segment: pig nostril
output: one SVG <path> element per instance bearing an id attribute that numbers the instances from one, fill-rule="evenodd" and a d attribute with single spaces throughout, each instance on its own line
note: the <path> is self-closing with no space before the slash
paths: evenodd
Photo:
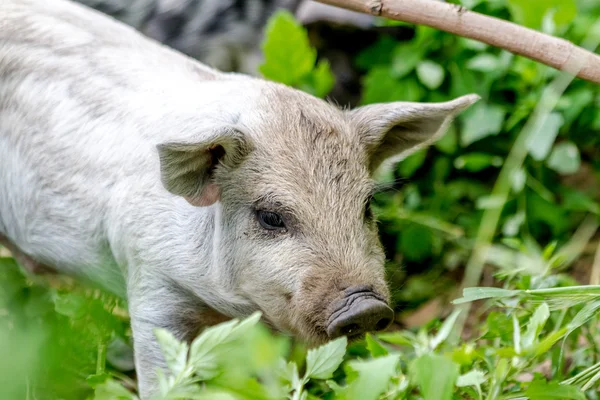
<path id="1" fill-rule="evenodd" d="M 360 328 L 358 324 L 353 323 L 346 326 L 342 327 L 340 331 L 341 335 L 347 336 L 351 336 L 355 335 L 360 332 Z"/>
<path id="2" fill-rule="evenodd" d="M 336 300 L 335 307 L 336 311 L 331 314 L 327 329 L 327 334 L 332 338 L 340 336 L 356 337 L 370 331 L 379 331 L 383 330 L 389 326 L 393 320 L 394 316 L 393 310 L 375 293 L 367 291 L 367 287 L 354 287 L 346 290 L 353 292 L 342 299 Z"/>
<path id="3" fill-rule="evenodd" d="M 375 327 L 375 331 L 380 331 L 385 329 L 390 325 L 391 321 L 391 320 L 387 318 L 383 318 L 378 321 Z"/>

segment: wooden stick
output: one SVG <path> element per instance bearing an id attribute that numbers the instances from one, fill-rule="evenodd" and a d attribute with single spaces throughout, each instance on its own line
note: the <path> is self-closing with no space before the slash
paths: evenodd
<path id="1" fill-rule="evenodd" d="M 470 11 L 461 6 L 433 0 L 316 0 L 322 3 L 400 21 L 428 26 L 492 45 L 526 57 L 560 70 L 566 71 L 583 79 L 596 83 L 600 83 L 600 56 L 575 45 L 569 41 L 551 36 L 516 24 Z"/>

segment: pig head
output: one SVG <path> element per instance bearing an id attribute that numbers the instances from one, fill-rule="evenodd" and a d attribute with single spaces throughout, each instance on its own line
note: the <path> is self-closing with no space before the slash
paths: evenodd
<path id="1" fill-rule="evenodd" d="M 258 307 L 273 326 L 292 333 L 312 342 L 321 342 L 340 335 L 352 336 L 385 328 L 392 322 L 393 313 L 389 306 L 389 292 L 384 279 L 384 254 L 377 235 L 377 226 L 369 207 L 369 201 L 376 187 L 371 174 L 383 161 L 403 157 L 436 139 L 454 115 L 476 101 L 476 96 L 465 96 L 450 102 L 437 104 L 399 103 L 371 105 L 348 111 L 280 85 L 265 84 L 255 102 L 228 124 L 219 125 L 202 136 L 211 138 L 200 142 L 164 143 L 158 146 L 162 168 L 162 182 L 167 190 L 186 199 L 193 206 L 206 207 L 218 202 L 221 282 L 229 282 L 239 294 Z"/>

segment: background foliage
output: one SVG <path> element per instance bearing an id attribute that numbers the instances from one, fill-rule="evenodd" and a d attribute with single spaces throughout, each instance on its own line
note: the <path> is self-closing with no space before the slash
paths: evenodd
<path id="1" fill-rule="evenodd" d="M 307 353 L 303 345 L 272 334 L 256 323 L 256 315 L 243 322 L 234 321 L 209 329 L 190 345 L 179 343 L 166 332 L 157 332 L 172 372 L 162 377 L 161 398 L 252 399 L 290 398 L 357 399 L 595 399 L 599 397 L 600 363 L 597 311 L 600 306 L 600 289 L 570 285 L 600 284 L 600 255 L 594 263 L 600 207 L 600 94 L 597 86 L 575 79 L 558 98 L 559 72 L 486 45 L 425 27 L 380 20 L 381 26 L 398 27 L 409 33 L 403 41 L 381 29 L 374 42 L 353 56 L 352 67 L 360 79 L 359 104 L 387 101 L 443 101 L 469 93 L 478 93 L 483 99 L 457 119 L 445 137 L 433 147 L 416 153 L 379 177 L 391 187 L 376 196 L 374 205 L 389 262 L 388 269 L 397 315 L 396 329 L 348 345 L 343 338 Z M 128 318 L 122 301 L 63 277 L 25 277 L 7 253 L 0 263 L 0 397 L 8 399 L 134 398 Z M 462 0 L 465 7 L 543 31 L 595 49 L 600 39 L 600 4 L 593 0 Z M 336 72 L 311 44 L 309 34 L 286 13 L 271 18 L 264 45 L 265 61 L 259 71 L 267 77 L 323 97 L 334 87 Z M 449 301 L 458 298 L 466 267 L 467 281 L 494 288 L 467 289 L 459 303 L 482 300 L 475 309 L 453 308 Z M 498 210 L 498 221 L 487 219 Z M 502 187 L 504 166 L 509 173 Z"/>

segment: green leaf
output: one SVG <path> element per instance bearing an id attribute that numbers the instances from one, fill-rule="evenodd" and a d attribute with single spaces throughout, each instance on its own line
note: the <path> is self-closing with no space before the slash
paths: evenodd
<path id="1" fill-rule="evenodd" d="M 61 294 L 59 293 L 54 296 L 55 309 L 57 313 L 61 314 L 73 319 L 77 319 L 83 317 L 87 310 L 87 302 L 85 297 L 77 293 L 67 293 Z"/>
<path id="2" fill-rule="evenodd" d="M 566 400 L 570 399 L 575 400 L 585 400 L 586 398 L 584 394 L 577 387 L 562 384 L 555 382 L 547 382 L 540 380 L 534 380 L 525 391 L 525 395 L 531 400 Z"/>
<path id="3" fill-rule="evenodd" d="M 485 326 L 487 330 L 483 338 L 495 339 L 493 338 L 500 338 L 503 342 L 508 342 L 511 340 L 513 333 L 513 325 L 512 320 L 509 316 L 504 313 L 493 311 L 487 317 Z"/>
<path id="4" fill-rule="evenodd" d="M 187 361 L 188 349 L 187 343 L 178 341 L 169 331 L 161 328 L 156 328 L 154 333 L 160 346 L 167 365 L 175 377 L 185 370 Z"/>
<path id="5" fill-rule="evenodd" d="M 381 333 L 376 336 L 381 340 L 393 344 L 406 346 L 410 346 L 414 345 L 415 340 L 409 332 L 405 332 L 397 331 L 399 332 Z"/>
<path id="6" fill-rule="evenodd" d="M 525 186 L 525 184 L 527 180 L 527 175 L 523 168 L 518 168 L 513 171 L 510 178 L 511 182 L 511 186 L 514 192 L 517 193 L 521 192 Z"/>
<path id="7" fill-rule="evenodd" d="M 206 380 L 210 379 L 216 376 L 218 372 L 218 357 L 223 346 L 228 344 L 237 339 L 240 339 L 250 329 L 254 327 L 260 318 L 260 313 L 257 312 L 252 315 L 241 322 L 235 319 L 206 329 L 192 343 L 190 347 L 189 364 L 194 367 L 194 371 L 201 379 Z"/>
<path id="8" fill-rule="evenodd" d="M 499 167 L 502 165 L 503 161 L 501 157 L 490 154 L 484 153 L 467 153 L 456 158 L 454 163 L 455 168 L 460 169 L 464 169 L 471 172 L 478 172 L 489 167 Z"/>
<path id="9" fill-rule="evenodd" d="M 394 49 L 392 62 L 391 63 L 391 76 L 397 79 L 401 78 L 412 72 L 422 59 L 423 57 L 423 49 L 418 48 L 412 44 L 400 44 Z"/>
<path id="10" fill-rule="evenodd" d="M 526 216 L 524 212 L 521 211 L 506 219 L 502 229 L 502 232 L 505 237 L 512 237 L 516 236 L 519 232 L 521 227 L 525 222 Z"/>
<path id="11" fill-rule="evenodd" d="M 504 121 L 505 113 L 504 109 L 499 106 L 493 105 L 488 105 L 482 102 L 479 102 L 467 110 L 461 115 L 464 122 L 464 127 L 462 132 L 461 143 L 463 147 L 467 146 L 490 135 L 497 135 L 500 131 Z"/>
<path id="12" fill-rule="evenodd" d="M 540 356 L 547 353 L 551 348 L 551 347 L 568 333 L 568 327 L 563 327 L 562 329 L 556 330 L 552 332 L 548 335 L 544 337 L 531 349 L 533 354 L 536 356 Z"/>
<path id="13" fill-rule="evenodd" d="M 454 325 L 461 311 L 461 310 L 457 309 L 452 312 L 445 320 L 437 334 L 432 339 L 429 346 L 433 349 L 436 349 L 442 342 L 446 340 L 451 332 Z"/>
<path id="14" fill-rule="evenodd" d="M 348 363 L 349 367 L 359 374 L 357 378 L 351 382 L 344 392 L 347 400 L 375 400 L 388 388 L 391 378 L 396 375 L 396 370 L 400 357 L 399 353 L 389 355 L 366 361 L 352 361 Z"/>
<path id="15" fill-rule="evenodd" d="M 459 366 L 451 360 L 443 356 L 435 354 L 424 354 L 412 362 L 409 369 L 412 383 L 416 384 L 419 388 L 424 400 L 450 400 L 452 397 L 454 386 L 459 374 Z"/>
<path id="16" fill-rule="evenodd" d="M 477 386 L 477 387 L 486 382 L 487 378 L 486 379 L 486 375 L 482 370 L 474 369 L 464 374 L 459 376 L 456 382 L 456 386 L 460 387 L 473 386 Z"/>
<path id="17" fill-rule="evenodd" d="M 324 60 L 320 60 L 311 75 L 312 84 L 314 88 L 313 94 L 318 97 L 324 97 L 331 91 L 334 86 L 335 82 L 335 78 L 332 72 L 328 61 Z"/>
<path id="18" fill-rule="evenodd" d="M 498 57 L 491 54 L 486 53 L 482 53 L 477 55 L 473 58 L 468 61 L 466 65 L 469 69 L 477 71 L 486 72 L 492 72 L 497 70 L 500 65 L 500 61 Z"/>
<path id="19" fill-rule="evenodd" d="M 363 88 L 361 104 L 368 104 L 380 102 L 407 101 L 420 101 L 423 95 L 423 88 L 413 79 L 399 80 L 392 75 L 389 67 L 375 67 L 369 71 L 363 80 Z"/>
<path id="20" fill-rule="evenodd" d="M 595 214 L 600 215 L 600 203 L 594 201 L 591 197 L 584 193 L 578 190 L 574 190 L 566 187 L 562 187 L 561 190 L 561 195 L 563 202 L 563 207 L 570 210 L 591 212 Z"/>
<path id="21" fill-rule="evenodd" d="M 448 129 L 448 130 L 434 145 L 437 149 L 444 153 L 449 154 L 453 154 L 457 149 L 458 145 L 457 140 L 457 136 L 456 127 L 453 123 Z"/>
<path id="22" fill-rule="evenodd" d="M 347 337 L 341 337 L 315 349 L 308 350 L 306 361 L 307 363 L 305 377 L 307 378 L 324 379 L 329 379 L 342 362 L 347 344 Z"/>
<path id="23" fill-rule="evenodd" d="M 423 260 L 432 254 L 433 244 L 433 235 L 430 229 L 421 225 L 412 224 L 404 230 L 401 235 L 400 242 L 401 249 L 405 257 L 410 260 L 415 261 Z"/>
<path id="24" fill-rule="evenodd" d="M 570 22 L 576 16 L 577 10 L 575 0 L 507 0 L 508 7 L 516 22 L 531 28 L 538 29 L 541 27 L 544 16 L 549 12 L 553 11 L 553 21 L 560 25 Z"/>
<path id="25" fill-rule="evenodd" d="M 463 291 L 463 297 L 455 300 L 451 303 L 456 304 L 460 304 L 474 301 L 479 300 L 493 298 L 497 298 L 512 297 L 522 292 L 519 290 L 512 290 L 499 288 L 487 287 L 475 287 L 471 288 L 465 288 Z"/>
<path id="26" fill-rule="evenodd" d="M 107 379 L 104 383 L 100 384 L 95 388 L 94 395 L 94 400 L 134 400 L 138 398 L 126 389 L 118 382 L 112 379 Z"/>
<path id="27" fill-rule="evenodd" d="M 388 353 L 387 349 L 380 344 L 370 333 L 367 333 L 365 340 L 367 345 L 367 348 L 372 356 L 374 358 L 387 355 Z"/>
<path id="28" fill-rule="evenodd" d="M 523 349 L 528 349 L 532 347 L 537 341 L 537 339 L 548 319 L 550 315 L 550 311 L 548 306 L 546 303 L 542 303 L 535 311 L 529 320 L 526 331 L 521 338 L 521 345 Z"/>
<path id="29" fill-rule="evenodd" d="M 416 171 L 422 166 L 426 158 L 427 154 L 427 149 L 423 149 L 418 151 L 417 151 L 401 161 L 398 165 L 398 171 L 400 175 L 407 178 L 413 176 Z"/>
<path id="30" fill-rule="evenodd" d="M 571 142 L 561 142 L 554 147 L 547 162 L 548 167 L 563 175 L 572 174 L 578 171 L 581 164 L 580 154 L 576 145 Z"/>
<path id="31" fill-rule="evenodd" d="M 441 65 L 429 60 L 421 62 L 417 65 L 417 76 L 422 83 L 429 89 L 434 90 L 438 88 L 442 83 L 444 79 L 445 73 L 444 69 Z"/>
<path id="32" fill-rule="evenodd" d="M 391 64 L 394 52 L 398 45 L 398 42 L 389 36 L 385 35 L 377 40 L 373 45 L 360 52 L 356 58 L 356 62 L 357 66 L 365 70 L 369 70 L 377 66 L 385 66 Z"/>
<path id="33" fill-rule="evenodd" d="M 288 11 L 277 11 L 267 24 L 265 40 L 263 44 L 265 62 L 258 68 L 265 78 L 289 85 L 296 85 L 313 70 L 317 58 L 316 50 L 310 46 L 308 35 L 306 31 Z"/>
<path id="34" fill-rule="evenodd" d="M 279 362 L 279 366 L 277 370 L 278 375 L 283 381 L 290 383 L 294 387 L 300 382 L 297 365 L 294 361 L 287 362 L 282 358 Z"/>
<path id="35" fill-rule="evenodd" d="M 533 131 L 528 138 L 526 145 L 529 153 L 535 160 L 540 161 L 546 158 L 564 121 L 562 117 L 559 113 L 550 113 L 548 116 L 538 128 L 539 129 Z"/>

